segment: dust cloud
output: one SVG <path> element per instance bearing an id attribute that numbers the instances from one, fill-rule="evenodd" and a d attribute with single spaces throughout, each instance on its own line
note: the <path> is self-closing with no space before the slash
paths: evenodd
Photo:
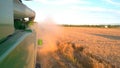
<path id="1" fill-rule="evenodd" d="M 43 41 L 43 45 L 41 46 L 43 46 L 41 50 L 44 54 L 45 53 L 56 50 L 56 39 L 59 35 L 60 37 L 60 31 L 59 33 L 60 30 L 58 26 L 56 25 L 51 21 L 51 22 L 46 21 L 44 22 L 42 23 L 44 24 L 40 24 L 40 29 L 41 27 L 40 32 L 39 37 L 40 35 L 39 39 L 40 37 Z"/>
<path id="2" fill-rule="evenodd" d="M 41 22 L 39 22 L 35 23 L 33 27 L 32 27 L 36 33 L 37 37 L 36 35 L 37 40 L 41 39 L 42 41 L 42 45 L 38 45 L 37 48 L 37 61 L 36 61 L 38 66 L 36 67 L 40 67 L 39 66 L 43 68 L 48 68 L 44 66 L 47 66 L 45 65 L 49 66 L 47 64 L 49 64 L 48 60 L 51 58 L 49 58 L 50 54 L 51 53 L 55 52 L 57 49 L 56 42 L 58 37 L 59 38 L 62 34 L 62 28 L 61 30 L 60 26 L 56 25 L 54 21 L 50 19 L 46 19 L 45 21 Z"/>
<path id="3" fill-rule="evenodd" d="M 33 27 L 37 35 L 37 40 L 40 39 L 42 40 L 42 45 L 39 45 L 38 48 L 38 52 L 43 55 L 44 53 L 44 55 L 48 53 L 48 52 L 52 52 L 56 50 L 57 49 L 56 44 L 56 42 L 57 38 L 61 36 L 63 31 L 60 27 L 61 26 L 56 25 L 54 21 L 51 19 L 46 19 L 45 21 L 36 23 L 35 25 L 34 23 L 34 27 Z"/>

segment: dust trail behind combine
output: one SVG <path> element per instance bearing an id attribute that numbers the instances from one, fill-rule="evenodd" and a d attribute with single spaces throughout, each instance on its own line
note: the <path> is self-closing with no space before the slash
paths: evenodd
<path id="1" fill-rule="evenodd" d="M 42 22 L 39 24 L 38 25 L 38 29 L 37 33 L 38 31 L 37 35 L 38 39 L 42 39 L 43 40 L 43 44 L 38 48 L 42 48 L 39 50 L 44 54 L 48 52 L 56 50 L 57 46 L 56 48 L 56 43 L 57 37 L 61 37 L 59 36 L 63 33 L 61 33 L 62 29 L 58 28 L 60 27 L 56 25 L 55 24 L 54 22 L 50 20 L 45 20 L 47 21 Z"/>
<path id="2" fill-rule="evenodd" d="M 61 30 L 59 25 L 58 27 L 52 20 L 46 20 L 46 21 L 34 24 L 34 27 L 31 27 L 36 31 L 37 35 L 37 40 L 40 39 L 43 41 L 43 44 L 39 46 L 38 45 L 38 49 L 37 53 L 38 51 L 37 59 L 37 63 L 40 63 L 42 68 L 48 68 L 49 65 L 47 64 L 50 64 L 49 60 L 51 59 L 48 57 L 52 56 L 49 54 L 52 53 L 56 51 L 57 49 L 56 42 L 58 37 L 59 38 L 61 34 L 62 36 L 62 28 Z"/>

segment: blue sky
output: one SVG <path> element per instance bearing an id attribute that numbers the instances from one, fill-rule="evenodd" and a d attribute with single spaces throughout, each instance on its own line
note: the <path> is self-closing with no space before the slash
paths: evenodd
<path id="1" fill-rule="evenodd" d="M 73 24 L 77 25 L 84 24 L 120 24 L 120 0 L 33 0 L 31 1 L 23 1 L 24 5 L 25 4 L 36 12 L 36 16 L 35 21 L 40 22 L 50 18 L 51 19 L 57 23 L 58 24 Z"/>

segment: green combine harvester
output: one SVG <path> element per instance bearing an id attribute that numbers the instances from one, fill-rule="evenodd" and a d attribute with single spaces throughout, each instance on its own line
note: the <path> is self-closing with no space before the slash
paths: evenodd
<path id="1" fill-rule="evenodd" d="M 33 21 L 35 17 L 35 12 L 22 3 L 22 1 L 20 0 L 0 0 L 0 68 L 35 68 L 36 60 L 36 32 L 35 34 L 34 30 L 31 30 L 28 25 L 32 22 L 33 22 Z"/>

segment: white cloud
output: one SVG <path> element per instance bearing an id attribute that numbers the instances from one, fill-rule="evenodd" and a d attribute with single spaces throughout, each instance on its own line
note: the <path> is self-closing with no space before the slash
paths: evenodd
<path id="1" fill-rule="evenodd" d="M 120 2 L 115 2 L 111 0 L 106 0 L 107 2 L 115 5 L 119 5 L 120 7 Z"/>
<path id="2" fill-rule="evenodd" d="M 92 4 L 90 2 L 81 0 L 50 0 L 52 1 L 48 0 L 34 0 L 40 2 L 44 4 L 53 5 L 60 5 L 73 4 Z"/>
<path id="3" fill-rule="evenodd" d="M 79 11 L 89 11 L 102 12 L 106 12 L 118 14 L 120 17 L 120 10 L 111 9 L 100 7 L 92 7 L 86 6 L 88 7 L 83 6 L 85 7 L 81 6 L 74 6 L 70 7 L 71 9 Z"/>
<path id="4" fill-rule="evenodd" d="M 77 6 L 73 6 L 69 8 L 76 10 L 77 10 L 90 11 L 106 11 L 107 9 L 99 7 L 92 7 L 86 6 L 88 7 Z"/>

